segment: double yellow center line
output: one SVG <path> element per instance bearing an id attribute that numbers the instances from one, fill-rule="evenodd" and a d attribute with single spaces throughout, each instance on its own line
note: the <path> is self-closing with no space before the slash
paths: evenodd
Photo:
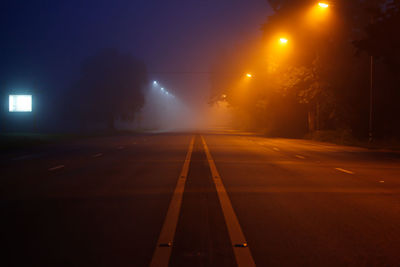
<path id="1" fill-rule="evenodd" d="M 151 267 L 168 266 L 169 261 L 172 250 L 173 243 L 180 212 L 182 201 L 183 194 L 189 168 L 194 142 L 194 137 L 192 137 L 182 170 L 179 177 L 178 181 L 171 200 L 167 213 L 157 244 L 152 260 L 150 264 Z"/>
<path id="2" fill-rule="evenodd" d="M 233 208 L 230 200 L 217 169 L 208 147 L 205 140 L 203 136 L 201 136 L 202 141 L 203 145 L 210 168 L 213 179 L 219 199 L 225 220 L 237 263 L 239 267 L 244 266 L 255 266 L 255 264 L 246 240 L 236 215 Z"/>
<path id="3" fill-rule="evenodd" d="M 183 194 L 189 168 L 191 156 L 193 151 L 194 137 L 192 137 L 183 167 L 172 197 L 166 217 L 162 228 L 152 260 L 150 264 L 151 267 L 168 266 L 173 246 L 173 243 L 181 207 Z M 236 260 L 239 267 L 246 266 L 255 266 L 255 264 L 248 245 L 236 215 L 234 211 L 230 200 L 217 169 L 203 135 L 201 139 L 209 165 L 220 203 L 227 227 Z"/>

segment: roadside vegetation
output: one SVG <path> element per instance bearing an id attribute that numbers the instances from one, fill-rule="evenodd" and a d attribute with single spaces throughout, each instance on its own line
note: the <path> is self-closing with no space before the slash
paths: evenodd
<path id="1" fill-rule="evenodd" d="M 361 0 L 349 1 L 344 0 L 328 1 L 329 8 L 321 8 L 316 1 L 292 0 L 268 0 L 269 4 L 274 8 L 274 14 L 269 16 L 261 28 L 263 38 L 259 42 L 239 47 L 229 47 L 222 51 L 212 67 L 212 75 L 211 79 L 213 91 L 211 102 L 227 101 L 234 111 L 239 127 L 260 131 L 270 136 L 305 137 L 345 144 L 355 144 L 368 142 L 370 129 L 372 129 L 373 141 L 378 144 L 383 140 L 387 142 L 398 143 L 400 132 L 400 79 L 400 36 L 397 29 L 400 24 L 400 0 L 391 1 L 381 0 L 365 1 Z M 371 67 L 373 78 L 372 97 L 370 97 Z M 372 121 L 370 121 L 370 103 L 372 98 Z"/>

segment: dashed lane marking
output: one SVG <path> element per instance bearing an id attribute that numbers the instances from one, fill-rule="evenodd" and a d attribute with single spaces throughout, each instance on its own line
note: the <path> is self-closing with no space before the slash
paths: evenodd
<path id="1" fill-rule="evenodd" d="M 118 146 L 117 149 L 124 149 L 124 146 Z"/>
<path id="2" fill-rule="evenodd" d="M 349 174 L 354 174 L 354 172 L 344 169 L 340 168 L 335 168 L 336 170 Z"/>
<path id="3" fill-rule="evenodd" d="M 175 189 L 172 197 L 162 229 L 150 264 L 150 267 L 167 267 L 169 263 L 170 256 L 172 251 L 175 234 L 180 212 L 184 190 L 186 182 L 189 169 L 190 161 L 193 149 L 194 141 L 194 137 L 192 137 L 189 146 L 187 154 Z"/>
<path id="4" fill-rule="evenodd" d="M 276 147 L 273 147 L 273 150 L 278 151 L 279 151 L 281 150 Z"/>
<path id="5" fill-rule="evenodd" d="M 48 169 L 48 171 L 53 171 L 64 168 L 66 166 L 62 165 L 59 165 Z"/>
<path id="6" fill-rule="evenodd" d="M 239 222 L 232 205 L 221 178 L 219 174 L 214 161 L 211 155 L 205 140 L 203 136 L 201 136 L 202 141 L 209 165 L 218 196 L 225 220 L 235 256 L 237 265 L 240 267 L 250 267 L 255 266 L 255 263 Z"/>
<path id="7" fill-rule="evenodd" d="M 21 156 L 13 158 L 11 159 L 14 161 L 22 160 L 31 158 L 34 156 L 32 155 L 24 155 L 22 156 Z"/>
<path id="8" fill-rule="evenodd" d="M 91 157 L 95 158 L 103 156 L 103 153 L 99 153 L 94 155 Z"/>
<path id="9" fill-rule="evenodd" d="M 305 159 L 305 157 L 300 155 L 296 155 L 297 158 L 301 159 Z"/>

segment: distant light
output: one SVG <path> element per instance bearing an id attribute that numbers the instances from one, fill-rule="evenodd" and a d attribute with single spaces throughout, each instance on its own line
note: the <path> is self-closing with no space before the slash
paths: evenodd
<path id="1" fill-rule="evenodd" d="M 284 45 L 288 43 L 288 40 L 285 38 L 281 38 L 279 39 L 280 43 Z"/>
<path id="2" fill-rule="evenodd" d="M 32 112 L 32 95 L 9 95 L 9 112 Z"/>
<path id="3" fill-rule="evenodd" d="M 222 94 L 222 96 L 221 97 L 225 99 L 227 96 L 226 94 Z"/>
<path id="4" fill-rule="evenodd" d="M 252 74 L 248 73 L 245 75 L 249 78 L 253 77 L 252 76 Z"/>
<path id="5" fill-rule="evenodd" d="M 169 95 L 168 91 L 167 93 L 166 91 L 166 95 Z"/>
<path id="6" fill-rule="evenodd" d="M 153 81 L 153 85 L 157 85 L 158 84 L 157 81 Z"/>
<path id="7" fill-rule="evenodd" d="M 320 6 L 318 7 L 324 8 L 328 8 L 329 6 L 329 4 L 321 2 L 317 4 Z"/>
<path id="8" fill-rule="evenodd" d="M 164 88 L 161 88 L 161 91 L 164 91 Z"/>

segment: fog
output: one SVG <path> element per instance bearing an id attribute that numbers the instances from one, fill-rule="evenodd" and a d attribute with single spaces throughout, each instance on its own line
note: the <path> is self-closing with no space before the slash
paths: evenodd
<path id="1" fill-rule="evenodd" d="M 209 105 L 211 90 L 209 69 L 219 52 L 233 44 L 260 36 L 259 26 L 272 11 L 266 0 L 240 1 L 163 1 L 159 0 L 145 1 L 54 1 L 46 0 L 39 3 L 32 1 L 6 1 L 2 7 L 2 27 L 3 41 L 0 45 L 0 101 L 3 106 L 0 116 L 0 130 L 6 132 L 22 131 L 53 132 L 83 132 L 111 130 L 110 117 L 115 118 L 115 128 L 125 130 L 147 129 L 165 131 L 177 129 L 200 129 L 230 125 L 229 110 L 220 103 Z M 27 89 L 33 97 L 33 112 L 29 114 L 9 114 L 7 100 L 9 94 L 23 94 Z M 140 94 L 135 98 L 129 96 L 129 90 L 139 91 L 143 81 L 149 78 L 159 80 L 173 96 L 167 98 L 150 85 L 145 91 L 144 102 Z M 135 66 L 145 65 L 146 72 L 126 70 L 126 59 L 134 58 Z M 103 64 L 94 63 L 90 69 L 91 77 L 88 81 L 85 71 L 86 62 L 93 57 Z M 122 56 L 112 57 L 105 56 L 102 51 L 112 49 Z M 132 99 L 132 105 L 125 103 L 126 99 Z M 125 76 L 128 71 L 135 74 Z M 110 61 L 117 65 L 111 67 Z M 103 72 L 110 74 L 106 78 Z"/>
<path id="2" fill-rule="evenodd" d="M 163 131 L 206 130 L 229 127 L 232 127 L 232 109 L 228 107 L 228 103 L 224 101 L 219 101 L 215 103 L 207 103 L 206 98 L 200 99 L 205 101 L 194 101 L 190 102 L 172 92 L 168 88 L 164 88 L 162 84 L 157 82 L 150 85 L 145 98 L 145 105 L 138 114 L 135 120 L 135 127 L 141 129 L 153 131 Z"/>

